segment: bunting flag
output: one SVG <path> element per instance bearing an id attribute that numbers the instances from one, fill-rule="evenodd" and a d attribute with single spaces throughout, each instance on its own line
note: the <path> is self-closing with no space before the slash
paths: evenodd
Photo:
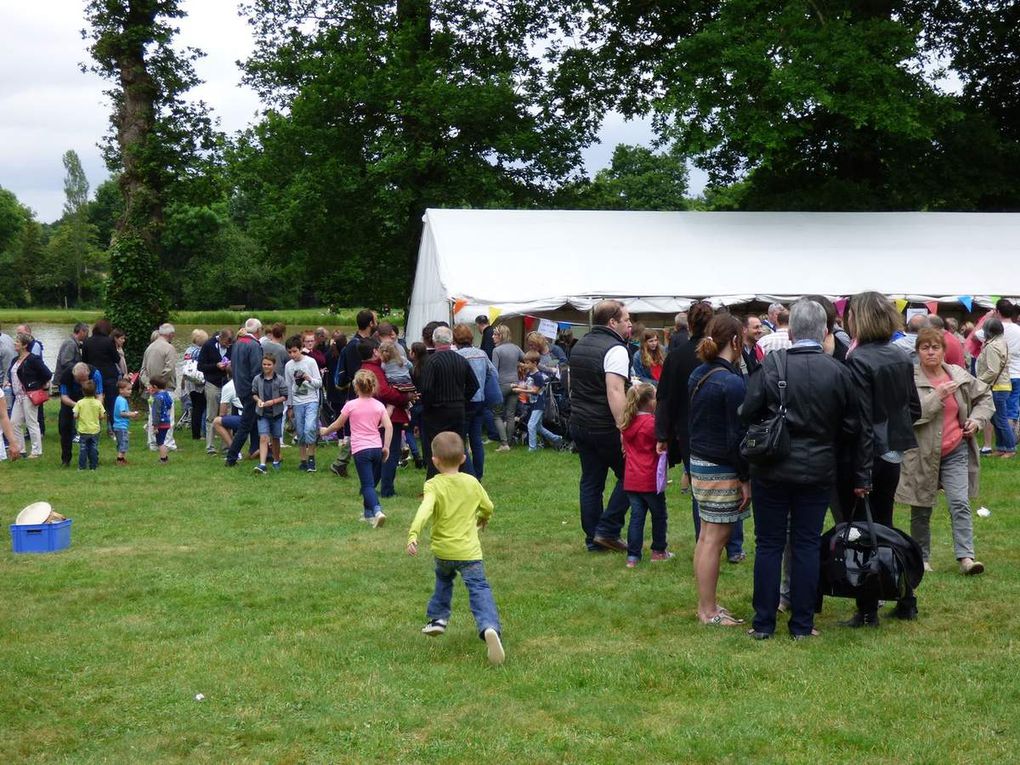
<path id="1" fill-rule="evenodd" d="M 501 309 L 497 307 L 493 306 L 488 306 L 488 315 L 490 324 L 495 323 L 496 320 L 502 313 Z"/>
<path id="2" fill-rule="evenodd" d="M 968 295 L 963 295 L 958 297 L 959 303 L 960 301 L 968 311 L 973 311 L 973 297 Z"/>
<path id="3" fill-rule="evenodd" d="M 558 322 L 558 331 L 566 331 L 571 329 L 572 327 L 571 323 L 567 322 Z"/>
<path id="4" fill-rule="evenodd" d="M 835 301 L 835 306 L 838 316 L 843 317 L 849 300 L 848 298 L 840 298 Z"/>
<path id="5" fill-rule="evenodd" d="M 909 303 L 906 299 L 901 298 L 895 300 L 895 302 L 898 312 L 903 313 Z"/>
<path id="6" fill-rule="evenodd" d="M 535 323 L 535 317 L 527 315 L 523 316 L 523 328 L 525 333 L 532 331 Z"/>
<path id="7" fill-rule="evenodd" d="M 930 314 L 937 315 L 938 311 L 938 301 L 932 301 L 924 303 L 926 306 Z"/>
<path id="8" fill-rule="evenodd" d="M 454 317 L 467 305 L 469 301 L 465 299 L 456 299 L 454 302 L 454 307 L 453 311 Z"/>
<path id="9" fill-rule="evenodd" d="M 989 300 L 990 299 L 993 305 L 993 306 L 998 303 L 998 302 L 1001 298 L 1001 296 L 990 296 Z"/>

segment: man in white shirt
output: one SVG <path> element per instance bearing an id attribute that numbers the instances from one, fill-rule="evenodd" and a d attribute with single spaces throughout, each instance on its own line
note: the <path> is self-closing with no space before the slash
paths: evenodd
<path id="1" fill-rule="evenodd" d="M 790 312 L 783 308 L 774 315 L 775 329 L 772 333 L 761 338 L 756 344 L 759 361 L 773 351 L 790 348 L 793 344 L 789 336 L 789 324 Z"/>

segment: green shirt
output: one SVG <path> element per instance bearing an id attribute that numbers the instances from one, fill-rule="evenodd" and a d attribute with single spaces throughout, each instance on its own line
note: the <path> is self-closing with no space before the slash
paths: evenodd
<path id="1" fill-rule="evenodd" d="M 464 473 L 446 474 L 441 473 L 424 483 L 424 497 L 409 531 L 408 543 L 415 542 L 424 525 L 432 518 L 431 544 L 433 554 L 439 559 L 460 561 L 482 559 L 482 551 L 478 536 L 477 522 L 481 519 L 487 520 L 492 515 L 493 505 L 485 490 L 474 477 Z"/>
<path id="2" fill-rule="evenodd" d="M 75 403 L 73 410 L 74 416 L 77 420 L 77 433 L 87 435 L 95 435 L 100 433 L 100 423 L 106 412 L 101 400 L 97 398 L 85 397 Z"/>

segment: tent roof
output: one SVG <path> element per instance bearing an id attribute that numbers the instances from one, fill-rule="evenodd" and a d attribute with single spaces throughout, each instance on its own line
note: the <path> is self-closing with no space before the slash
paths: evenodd
<path id="1" fill-rule="evenodd" d="M 1020 294 L 1020 214 L 970 213 L 649 212 L 428 209 L 411 305 L 430 303 L 433 314 L 441 301 L 465 300 L 472 305 L 501 306 L 504 314 L 549 310 L 568 304 L 584 309 L 601 297 L 642 298 L 667 313 L 686 299 L 710 297 L 729 304 L 765 297 L 815 293 L 837 296 L 868 290 L 923 299 Z"/>

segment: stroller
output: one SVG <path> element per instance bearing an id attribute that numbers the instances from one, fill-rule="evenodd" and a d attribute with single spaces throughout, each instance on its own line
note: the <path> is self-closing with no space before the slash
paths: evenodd
<path id="1" fill-rule="evenodd" d="M 555 379 L 550 381 L 545 394 L 546 405 L 543 417 L 543 424 L 550 431 L 563 439 L 560 449 L 564 451 L 573 451 L 574 447 L 570 437 L 570 403 L 566 385 L 560 380 Z M 534 404 L 522 402 L 518 404 L 512 433 L 508 433 L 508 438 L 512 443 L 528 445 L 528 430 L 527 426 Z"/>

